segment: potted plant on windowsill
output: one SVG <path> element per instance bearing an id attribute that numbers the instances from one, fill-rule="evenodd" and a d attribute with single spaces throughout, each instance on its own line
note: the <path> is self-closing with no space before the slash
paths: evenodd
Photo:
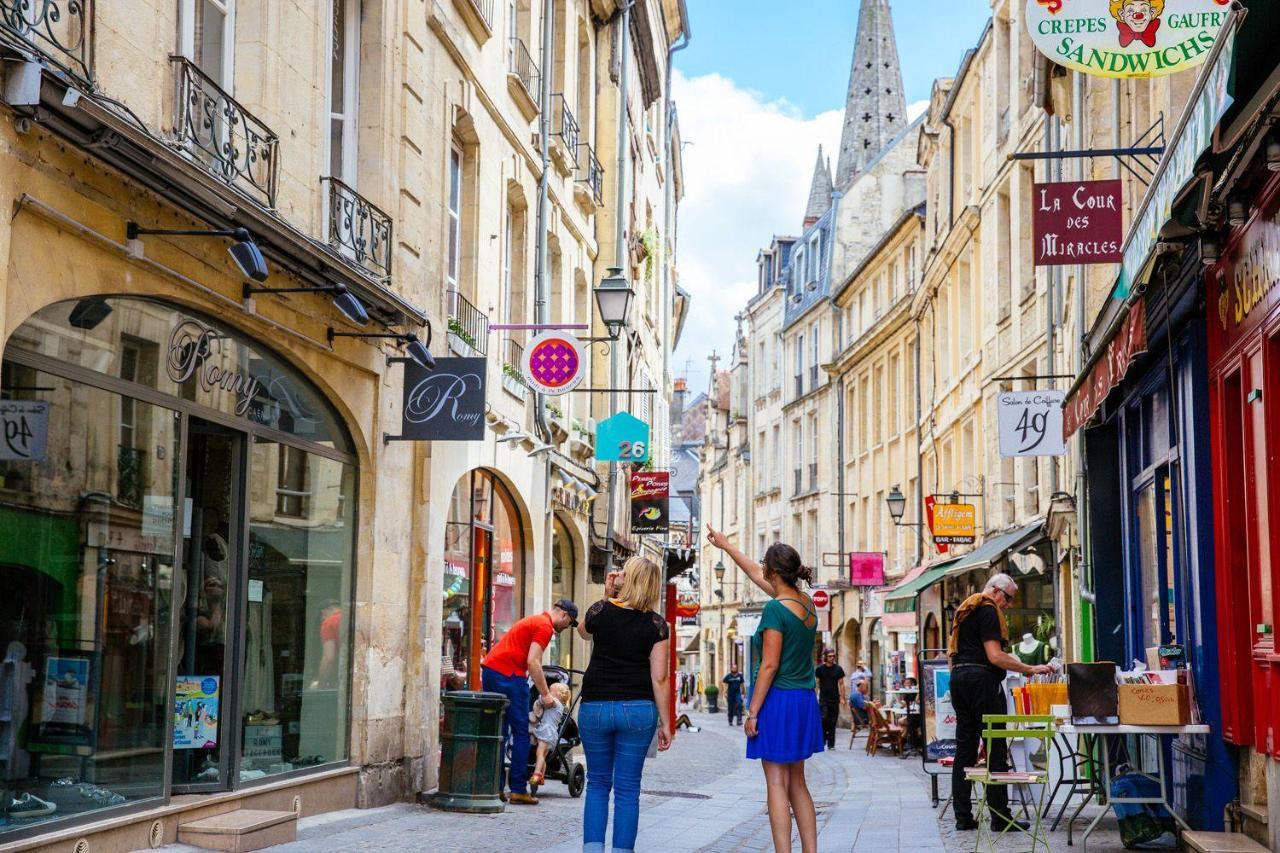
<path id="1" fill-rule="evenodd" d="M 719 689 L 714 683 L 705 687 L 703 692 L 708 702 L 708 712 L 713 713 L 718 713 L 718 703 Z"/>
<path id="2" fill-rule="evenodd" d="M 475 338 L 463 325 L 457 318 L 450 317 L 447 324 L 448 340 L 451 351 L 465 357 L 479 355 L 476 346 L 477 342 Z"/>

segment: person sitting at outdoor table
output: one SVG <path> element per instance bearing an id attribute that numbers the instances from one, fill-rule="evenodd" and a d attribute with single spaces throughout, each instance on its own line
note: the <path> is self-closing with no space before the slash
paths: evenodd
<path id="1" fill-rule="evenodd" d="M 869 683 L 865 678 L 855 683 L 855 689 L 850 695 L 850 707 L 853 714 L 858 720 L 859 725 L 869 725 L 869 714 L 868 705 L 877 705 L 869 696 L 870 688 Z"/>

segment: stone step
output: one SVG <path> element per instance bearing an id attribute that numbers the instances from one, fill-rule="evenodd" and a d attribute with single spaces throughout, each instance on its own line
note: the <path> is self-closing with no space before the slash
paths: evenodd
<path id="1" fill-rule="evenodd" d="M 178 831 L 178 842 L 204 848 L 235 853 L 245 853 L 296 840 L 297 814 L 291 811 L 276 811 L 241 809 L 181 824 Z"/>
<path id="2" fill-rule="evenodd" d="M 1243 834 L 1222 832 L 1188 831 L 1183 833 L 1182 839 L 1187 848 L 1198 853 L 1267 853 L 1267 848 Z"/>

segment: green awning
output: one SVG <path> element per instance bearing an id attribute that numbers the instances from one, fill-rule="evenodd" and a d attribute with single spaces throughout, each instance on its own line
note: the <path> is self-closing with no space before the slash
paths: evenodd
<path id="1" fill-rule="evenodd" d="M 947 575 L 948 570 L 959 558 L 953 558 L 930 566 L 915 576 L 904 581 L 884 595 L 884 612 L 889 613 L 913 612 L 916 607 L 916 600 L 919 593 L 940 580 Z"/>
<path id="2" fill-rule="evenodd" d="M 1023 526 L 989 538 L 973 551 L 960 557 L 945 573 L 950 577 L 970 571 L 987 568 L 1002 559 L 1011 551 L 1018 550 L 1044 537 L 1044 519 L 1038 519 Z"/>

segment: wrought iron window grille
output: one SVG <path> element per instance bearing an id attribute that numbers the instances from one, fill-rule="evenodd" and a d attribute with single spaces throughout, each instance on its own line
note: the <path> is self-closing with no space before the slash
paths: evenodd
<path id="1" fill-rule="evenodd" d="M 328 221 L 327 237 L 329 245 L 341 255 L 350 259 L 385 282 L 391 278 L 393 223 L 391 217 L 366 199 L 339 178 L 328 176 L 320 179 L 327 187 Z"/>
<path id="2" fill-rule="evenodd" d="M 580 129 L 575 117 L 568 107 L 567 100 L 562 92 L 552 95 L 552 132 L 562 140 L 570 152 L 576 153 L 580 142 Z"/>
<path id="3" fill-rule="evenodd" d="M 536 103 L 539 98 L 538 93 L 540 86 L 540 69 L 534 61 L 525 44 L 519 37 L 511 37 L 510 42 L 508 71 L 519 79 L 529 96 Z"/>
<path id="4" fill-rule="evenodd" d="M 489 333 L 489 317 L 478 309 L 457 290 L 447 291 L 449 318 L 449 330 L 482 356 L 487 354 L 487 344 Z"/>
<path id="5" fill-rule="evenodd" d="M 603 200 L 603 169 L 593 150 L 589 144 L 582 142 L 577 147 L 578 166 L 577 164 L 578 181 L 582 183 L 589 189 L 596 204 L 601 204 Z"/>
<path id="6" fill-rule="evenodd" d="M 175 124 L 173 132 L 178 145 L 207 169 L 213 176 L 274 208 L 275 204 L 278 167 L 278 135 L 241 105 L 187 58 L 172 55 L 176 79 Z"/>
<path id="7" fill-rule="evenodd" d="M 93 34 L 94 0 L 0 0 L 0 35 L 15 38 L 25 46 L 35 51 L 56 68 L 85 83 L 92 89 L 97 87 L 93 72 Z"/>

